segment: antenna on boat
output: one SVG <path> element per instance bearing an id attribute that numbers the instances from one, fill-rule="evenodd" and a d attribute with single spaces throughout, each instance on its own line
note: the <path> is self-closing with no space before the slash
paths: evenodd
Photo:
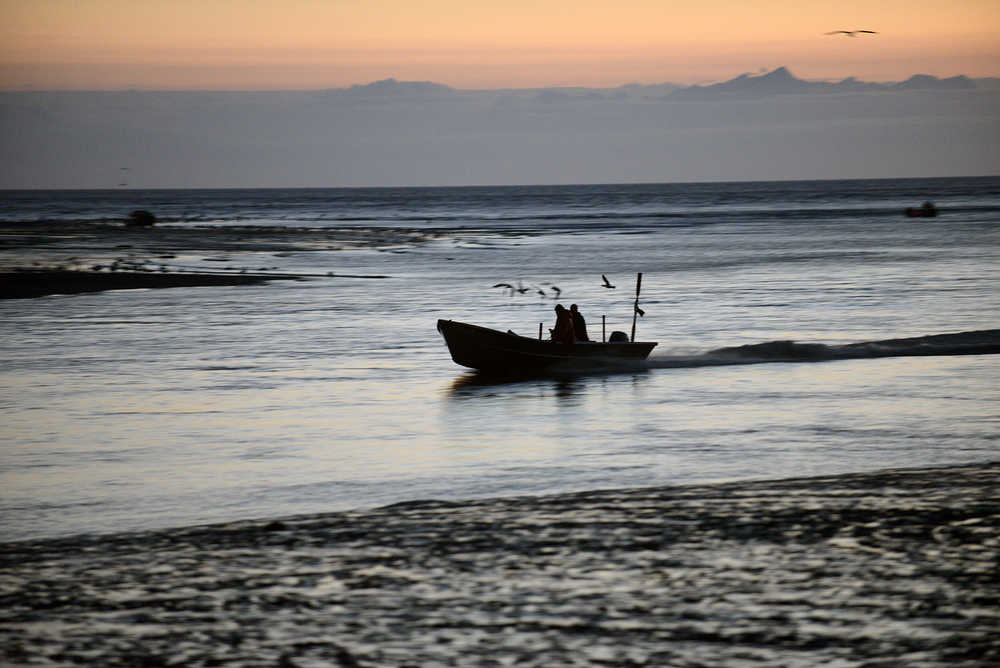
<path id="1" fill-rule="evenodd" d="M 631 334 L 631 342 L 635 341 L 636 320 L 638 315 L 641 315 L 645 313 L 639 308 L 639 297 L 641 288 L 642 274 L 640 271 L 637 275 L 636 294 L 634 303 L 633 320 Z"/>

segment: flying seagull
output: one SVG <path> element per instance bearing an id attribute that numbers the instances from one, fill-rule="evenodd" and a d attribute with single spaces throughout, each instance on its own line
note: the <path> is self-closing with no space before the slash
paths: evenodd
<path id="1" fill-rule="evenodd" d="M 553 284 L 545 282 L 540 285 L 543 287 L 549 287 L 551 292 L 555 294 L 555 298 L 559 299 L 558 298 L 562 291 L 559 287 Z"/>
<path id="2" fill-rule="evenodd" d="M 509 290 L 509 295 L 513 295 L 515 290 L 514 286 L 508 283 L 498 283 L 492 286 L 494 288 L 504 288 L 505 292 Z"/>
<path id="3" fill-rule="evenodd" d="M 837 30 L 835 31 L 827 32 L 826 35 L 830 35 L 843 34 L 849 37 L 856 37 L 858 33 L 875 34 L 879 34 L 875 31 L 869 30 L 854 30 L 850 31 L 846 30 Z"/>
<path id="4" fill-rule="evenodd" d="M 610 284 L 610 283 L 606 276 L 602 274 L 602 276 L 603 282 L 602 287 L 612 289 L 616 287 L 615 285 Z"/>

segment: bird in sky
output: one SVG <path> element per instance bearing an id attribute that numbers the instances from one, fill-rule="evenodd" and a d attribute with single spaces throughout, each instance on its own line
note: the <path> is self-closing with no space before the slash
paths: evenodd
<path id="1" fill-rule="evenodd" d="M 492 286 L 494 288 L 502 288 L 506 291 L 509 291 L 509 295 L 513 295 L 515 290 L 514 286 L 508 283 L 498 283 Z"/>
<path id="2" fill-rule="evenodd" d="M 830 35 L 843 34 L 849 37 L 856 37 L 858 33 L 875 34 L 879 34 L 875 31 L 869 30 L 837 30 L 835 31 L 827 32 L 826 35 Z"/>
<path id="3" fill-rule="evenodd" d="M 602 287 L 610 289 L 614 289 L 616 286 L 611 284 L 605 275 L 602 274 L 602 278 L 603 282 Z"/>

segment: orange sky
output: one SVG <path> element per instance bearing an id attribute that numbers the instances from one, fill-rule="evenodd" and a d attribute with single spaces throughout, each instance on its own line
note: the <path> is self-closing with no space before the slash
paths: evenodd
<path id="1" fill-rule="evenodd" d="M 575 85 L 612 86 L 630 82 L 704 83 L 784 65 L 803 78 L 840 78 L 852 75 L 870 81 L 898 80 L 914 74 L 1000 76 L 1000 0 L 846 0 L 838 3 L 785 0 L 600 0 L 485 0 L 48 0 L 0 0 L 0 89 L 286 89 L 338 87 L 390 77 L 407 80 L 431 80 L 463 89 Z M 832 29 L 876 29 L 880 34 L 852 38 L 822 34 Z"/>

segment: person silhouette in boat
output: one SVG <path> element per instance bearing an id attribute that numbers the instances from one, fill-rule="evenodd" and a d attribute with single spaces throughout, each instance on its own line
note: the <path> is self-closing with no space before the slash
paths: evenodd
<path id="1" fill-rule="evenodd" d="M 552 342 L 570 344 L 575 343 L 576 339 L 574 331 L 573 319 L 571 313 L 560 304 L 555 305 L 556 319 L 555 327 L 551 330 Z"/>
<path id="2" fill-rule="evenodd" d="M 575 337 L 576 340 L 585 342 L 590 340 L 587 332 L 585 319 L 579 311 L 577 304 L 572 304 L 570 308 L 570 312 L 572 320 Z"/>

